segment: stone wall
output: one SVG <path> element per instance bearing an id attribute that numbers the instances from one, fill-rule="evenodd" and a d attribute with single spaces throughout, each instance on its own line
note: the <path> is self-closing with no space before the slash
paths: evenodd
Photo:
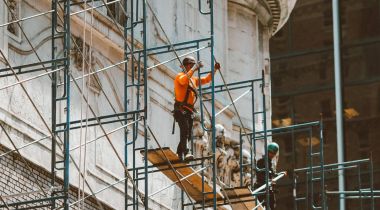
<path id="1" fill-rule="evenodd" d="M 45 198 L 44 193 L 50 193 L 50 187 L 51 175 L 49 171 L 27 160 L 14 151 L 13 152 L 1 157 L 0 166 L 0 180 L 1 196 L 8 205 L 14 203 L 22 201 L 28 201 Z M 83 209 L 114 209 L 103 203 L 99 203 L 93 198 L 91 197 L 85 200 L 82 205 Z M 78 188 L 71 186 L 69 193 L 70 199 L 72 203 L 78 197 Z M 48 204 L 48 202 L 41 202 L 37 204 L 20 205 L 19 208 L 22 208 L 40 205 Z M 0 145 L 0 153 L 2 154 L 11 150 Z M 62 205 L 62 199 L 57 201 L 57 206 Z M 57 182 L 62 185 L 62 179 Z M 10 206 L 12 210 L 14 206 Z M 43 207 L 38 208 L 43 210 Z M 84 195 L 88 197 L 88 194 Z M 50 209 L 48 206 L 46 209 Z M 40 189 L 42 188 L 44 192 Z"/>

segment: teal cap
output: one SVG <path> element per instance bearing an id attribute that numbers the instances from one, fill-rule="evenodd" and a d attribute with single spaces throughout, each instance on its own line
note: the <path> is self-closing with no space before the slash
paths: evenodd
<path id="1" fill-rule="evenodd" d="M 270 152 L 277 153 L 279 149 L 279 145 L 277 143 L 273 142 L 272 142 L 268 144 L 268 152 Z"/>

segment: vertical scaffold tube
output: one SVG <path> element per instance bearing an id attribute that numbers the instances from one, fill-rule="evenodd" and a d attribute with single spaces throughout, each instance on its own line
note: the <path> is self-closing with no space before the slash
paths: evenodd
<path id="1" fill-rule="evenodd" d="M 148 99 L 147 94 L 148 91 L 147 70 L 147 21 L 146 23 L 147 18 L 147 14 L 146 7 L 147 1 L 143 0 L 143 55 L 144 53 L 143 62 L 144 67 L 143 71 L 144 75 L 144 124 L 144 158 L 144 182 L 145 180 L 144 187 L 145 188 L 144 203 L 145 209 L 149 209 L 148 204 L 148 193 L 148 187 L 149 182 L 148 177 L 148 164 L 147 151 L 148 147 L 147 128 L 146 124 L 147 122 L 147 114 L 148 102 L 147 104 Z"/>
<path id="2" fill-rule="evenodd" d="M 339 8 L 340 4 L 339 0 L 332 0 L 333 16 L 333 27 L 334 49 L 334 66 L 335 88 L 336 110 L 336 118 L 337 140 L 337 156 L 338 163 L 344 163 L 344 129 L 343 122 L 344 124 L 343 117 L 342 91 L 341 72 L 341 61 L 340 46 L 341 48 L 340 40 L 341 36 L 340 29 L 340 13 Z M 345 189 L 344 170 L 339 170 L 338 175 L 339 191 L 344 191 Z M 345 204 L 344 193 L 339 195 L 340 210 L 345 210 Z"/>
<path id="3" fill-rule="evenodd" d="M 239 151 L 239 155 L 240 153 L 239 158 L 240 168 L 239 172 L 240 176 L 240 187 L 244 186 L 243 185 L 243 149 L 242 151 L 243 143 L 242 132 L 242 128 L 240 128 L 239 131 L 239 137 L 240 135 L 239 144 L 240 144 Z"/>
<path id="4" fill-rule="evenodd" d="M 52 133 L 53 131 L 51 146 L 51 183 L 50 181 L 51 186 L 55 186 L 56 171 L 55 173 L 56 157 L 56 132 L 55 134 L 56 128 L 56 102 L 57 76 L 57 72 L 53 72 L 52 75 L 52 101 L 51 99 L 52 105 Z M 56 59 L 56 52 L 55 41 L 57 22 L 57 1 L 59 0 L 53 0 L 52 3 L 52 10 L 54 11 L 52 14 L 52 41 L 51 58 L 52 60 Z M 53 70 L 57 68 L 57 62 L 53 62 L 52 66 Z M 55 209 L 55 200 L 53 200 L 52 203 L 51 209 Z M 51 194 L 51 196 L 54 196 L 54 190 Z"/>
<path id="5" fill-rule="evenodd" d="M 323 209 L 327 209 L 326 201 L 325 186 L 325 177 L 324 160 L 324 136 L 323 132 L 324 126 L 322 119 L 321 118 L 320 125 L 320 157 L 321 175 L 321 185 L 322 203 L 322 207 Z"/>
<path id="6" fill-rule="evenodd" d="M 213 158 L 212 156 L 213 162 L 213 209 L 217 209 L 216 185 L 217 168 L 216 167 L 216 159 L 215 155 L 216 151 L 216 144 L 215 139 L 216 141 L 215 124 L 215 81 L 214 70 L 215 72 L 214 65 L 214 14 L 214 1 L 210 0 L 210 29 L 211 35 L 210 33 L 211 39 L 211 55 L 210 59 L 211 63 L 212 83 L 211 85 L 212 91 L 212 97 L 211 95 L 212 103 L 212 108 L 211 112 L 212 120 L 211 118 L 212 138 L 212 146 Z"/>
<path id="7" fill-rule="evenodd" d="M 251 155 L 250 162 L 251 160 L 250 164 L 251 170 L 250 168 L 251 177 L 250 181 L 251 185 L 251 191 L 253 188 L 253 175 L 255 163 L 254 163 L 256 159 L 254 155 L 256 154 L 256 150 L 255 152 L 254 149 L 253 142 L 254 140 L 255 142 L 255 137 L 252 138 L 252 135 L 249 135 L 250 142 L 250 153 Z M 254 82 L 252 82 L 251 87 L 251 98 L 252 124 L 252 131 L 254 137 L 255 131 L 255 113 L 254 96 Z M 252 140 L 253 138 L 253 141 Z"/>
<path id="8" fill-rule="evenodd" d="M 270 210 L 270 192 L 270 191 L 268 183 L 269 183 L 269 169 L 268 150 L 267 128 L 266 115 L 266 103 L 265 86 L 265 74 L 263 70 L 262 72 L 262 93 L 263 97 L 262 101 L 263 111 L 263 119 L 264 143 L 264 147 L 265 167 L 265 173 L 266 193 L 266 206 L 268 206 Z"/>
<path id="9" fill-rule="evenodd" d="M 124 65 L 124 112 L 128 112 L 128 87 L 127 89 L 128 83 L 128 60 Z M 125 129 L 124 132 L 124 162 L 125 166 L 128 167 L 128 133 Z M 128 181 L 134 181 L 126 179 L 124 185 L 124 200 L 125 210 L 129 209 L 128 208 Z M 128 18 L 124 23 L 124 38 L 127 39 L 128 34 L 127 36 Z M 127 43 L 124 42 L 124 60 L 127 60 Z M 124 1 L 124 11 L 128 11 L 127 2 L 129 1 L 125 0 Z M 124 124 L 128 124 L 127 119 L 125 119 Z M 127 176 L 126 172 L 125 174 L 125 178 Z"/>
<path id="10" fill-rule="evenodd" d="M 64 55 L 65 59 L 64 64 L 65 64 L 64 69 L 64 76 L 66 79 L 65 87 L 66 99 L 66 122 L 64 134 L 64 191 L 65 195 L 64 202 L 64 210 L 69 210 L 69 201 L 68 197 L 69 185 L 69 170 L 70 158 L 69 154 L 70 146 L 69 148 L 70 126 L 70 40 L 71 36 L 70 27 L 70 0 L 66 0 L 64 3 L 64 33 L 65 31 L 64 38 Z"/>

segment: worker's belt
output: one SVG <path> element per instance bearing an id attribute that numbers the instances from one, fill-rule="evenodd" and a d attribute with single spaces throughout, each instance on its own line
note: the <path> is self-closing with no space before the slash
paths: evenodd
<path id="1" fill-rule="evenodd" d="M 172 134 L 174 134 L 175 130 L 175 113 L 179 111 L 181 113 L 185 115 L 185 114 L 190 113 L 191 115 L 191 117 L 193 117 L 192 113 L 196 112 L 196 111 L 193 104 L 188 104 L 187 102 L 191 91 L 192 93 L 193 91 L 195 98 L 194 105 L 197 99 L 197 93 L 195 89 L 190 86 L 190 84 L 188 84 L 185 97 L 183 101 L 182 102 L 175 100 L 174 106 L 174 110 L 172 112 L 174 117 L 173 124 Z"/>
<path id="2" fill-rule="evenodd" d="M 174 106 L 174 111 L 179 111 L 183 113 L 190 111 L 191 113 L 195 112 L 194 106 L 190 104 L 181 102 L 175 101 Z"/>

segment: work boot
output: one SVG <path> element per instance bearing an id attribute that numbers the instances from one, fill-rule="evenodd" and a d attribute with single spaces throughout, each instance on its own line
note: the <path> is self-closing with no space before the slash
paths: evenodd
<path id="1" fill-rule="evenodd" d="M 177 154 L 180 162 L 183 162 L 184 161 L 183 154 Z"/>
<path id="2" fill-rule="evenodd" d="M 194 159 L 194 156 L 191 154 L 186 154 L 185 157 L 185 161 L 190 161 Z"/>

